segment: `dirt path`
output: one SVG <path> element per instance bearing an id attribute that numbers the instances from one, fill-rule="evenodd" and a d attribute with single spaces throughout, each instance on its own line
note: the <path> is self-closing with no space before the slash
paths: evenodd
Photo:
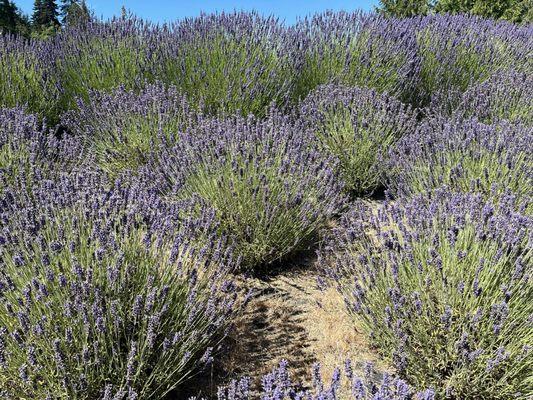
<path id="1" fill-rule="evenodd" d="M 236 328 L 223 357 L 222 364 L 228 373 L 221 380 L 225 382 L 240 376 L 251 376 L 255 389 L 260 388 L 260 377 L 269 372 L 283 359 L 288 360 L 293 381 L 303 381 L 305 385 L 309 385 L 312 366 L 315 362 L 320 362 L 325 380 L 329 380 L 335 367 L 341 366 L 348 357 L 355 365 L 356 373 L 361 370 L 366 360 L 378 364 L 376 356 L 369 348 L 362 333 L 357 331 L 351 319 L 346 313 L 341 296 L 334 289 L 320 290 L 317 284 L 316 262 L 314 257 L 307 257 L 299 260 L 297 264 L 287 265 L 284 271 L 268 279 L 257 279 L 249 278 L 243 285 L 254 290 L 254 294 L 244 313 L 237 321 Z"/>

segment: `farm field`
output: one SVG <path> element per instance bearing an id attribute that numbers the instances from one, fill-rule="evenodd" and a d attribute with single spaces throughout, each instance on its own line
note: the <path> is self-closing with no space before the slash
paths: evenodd
<path id="1" fill-rule="evenodd" d="M 366 12 L 324 12 L 289 25 L 254 12 L 204 14 L 160 26 L 132 16 L 69 26 L 47 39 L 0 34 L 0 398 L 10 400 L 61 400 L 411 400 L 533 399 L 533 26 L 462 15 L 433 15 L 400 19 Z"/>

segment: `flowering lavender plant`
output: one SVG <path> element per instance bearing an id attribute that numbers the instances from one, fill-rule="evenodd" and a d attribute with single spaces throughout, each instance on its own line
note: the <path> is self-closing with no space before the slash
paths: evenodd
<path id="1" fill-rule="evenodd" d="M 154 149 L 160 144 L 162 136 L 170 140 L 178 131 L 182 131 L 196 119 L 198 113 L 191 110 L 186 99 L 178 93 L 176 89 L 172 87 L 167 88 L 161 83 L 148 85 L 139 92 L 126 90 L 122 87 L 115 90 L 111 93 L 101 92 L 90 92 L 88 102 L 79 101 L 77 108 L 63 115 L 62 122 L 69 130 L 83 139 L 89 159 L 94 157 L 98 166 L 112 176 L 126 170 L 136 170 L 147 163 Z"/>
<path id="2" fill-rule="evenodd" d="M 204 107 L 210 113 L 226 112 L 230 113 L 240 111 L 244 116 L 250 113 L 263 116 L 273 102 L 280 106 L 285 105 L 290 89 L 290 77 L 292 73 L 288 51 L 289 47 L 284 29 L 274 17 L 262 17 L 256 13 L 235 12 L 237 13 L 202 15 L 193 19 L 186 19 L 170 26 L 167 31 L 161 32 L 159 60 L 154 65 L 156 77 L 166 83 L 177 86 L 189 99 L 194 106 Z"/>
<path id="3" fill-rule="evenodd" d="M 524 61 L 531 50 L 531 25 L 522 27 L 506 22 L 501 22 L 462 15 L 440 15 L 426 17 L 419 20 L 413 18 L 413 24 L 417 26 L 417 38 L 421 63 L 417 105 L 431 104 L 452 111 L 462 95 L 472 84 L 481 82 L 490 77 L 493 73 L 510 69 L 522 70 L 531 72 L 531 65 Z"/>
<path id="4" fill-rule="evenodd" d="M 252 268 L 278 260 L 295 250 L 302 249 L 329 217 L 338 211 L 343 202 L 341 187 L 327 159 L 317 151 L 309 132 L 273 110 L 265 120 L 258 120 L 254 118 L 204 119 L 180 136 L 178 143 L 162 152 L 160 168 L 161 172 L 172 188 L 172 193 L 178 198 L 190 198 L 197 197 L 214 209 L 220 222 L 220 232 L 233 240 L 236 254 L 242 257 L 244 267 Z"/>
<path id="5" fill-rule="evenodd" d="M 434 387 L 439 397 L 456 399 L 479 398 L 506 399 L 511 398 L 528 399 L 533 393 L 530 371 L 533 367 L 533 358 L 531 353 L 533 304 L 529 300 L 533 294 L 531 282 L 533 220 L 516 212 L 512 197 L 502 198 L 497 206 L 487 203 L 478 195 L 452 193 L 442 188 L 434 198 L 423 196 L 382 206 L 376 212 L 361 204 L 345 216 L 327 253 L 331 258 L 327 271 L 344 297 L 349 311 L 367 332 L 383 356 L 390 360 L 401 375 L 416 387 Z"/>
<path id="6" fill-rule="evenodd" d="M 495 74 L 485 81 L 468 89 L 464 94 L 457 108 L 454 112 L 455 118 L 462 118 L 477 117 L 481 122 L 488 123 L 494 123 L 502 120 L 513 121 L 519 121 L 532 128 L 533 124 L 533 90 L 533 75 L 514 71 Z"/>
<path id="7" fill-rule="evenodd" d="M 345 187 L 351 192 L 358 195 L 371 193 L 383 183 L 385 165 L 383 159 L 390 147 L 399 138 L 415 129 L 416 119 L 410 108 L 385 94 L 381 95 L 370 89 L 330 85 L 325 85 L 320 87 L 303 102 L 300 108 L 301 117 L 306 125 L 313 131 L 324 150 L 338 161 Z"/>
<path id="8" fill-rule="evenodd" d="M 503 193 L 509 191 L 520 200 L 524 202 L 530 202 L 533 178 L 532 159 L 530 148 L 533 138 L 532 130 L 520 124 L 511 124 L 504 121 L 496 125 L 486 125 L 474 120 L 449 120 L 438 117 L 425 121 L 414 134 L 404 137 L 391 152 L 389 170 L 390 186 L 394 193 L 408 196 L 429 191 L 444 185 L 449 186 L 452 190 L 466 192 L 479 192 L 486 198 L 495 199 Z"/>
<path id="9" fill-rule="evenodd" d="M 107 91 L 122 86 L 128 89 L 138 89 L 144 85 L 146 80 L 151 78 L 149 66 L 154 56 L 156 36 L 153 29 L 149 24 L 134 18 L 125 19 L 121 18 L 105 22 L 92 22 L 86 25 L 77 25 L 66 30 L 57 36 L 56 40 L 60 49 L 59 54 L 55 62 L 55 68 L 61 84 L 61 93 L 60 106 L 62 111 L 75 108 L 78 97 L 85 101 L 89 101 L 89 94 L 91 90 Z"/>
<path id="10" fill-rule="evenodd" d="M 31 195 L 15 194 L 7 201 L 0 201 L 0 288 L 2 308 L 0 316 L 0 392 L 3 398 L 106 399 L 159 399 L 189 377 L 197 367 L 211 361 L 213 348 L 224 332 L 234 299 L 232 284 L 226 280 L 226 272 L 231 262 L 222 242 L 207 240 L 213 215 L 205 211 L 199 220 L 182 220 L 173 218 L 184 205 L 168 207 L 136 186 L 124 187 L 118 183 L 110 189 L 98 175 L 86 173 L 61 177 L 56 183 L 45 181 Z M 206 246 L 197 246 L 196 237 L 202 237 Z"/>
<path id="11" fill-rule="evenodd" d="M 385 18 L 379 15 L 341 12 L 337 13 L 328 12 L 300 21 L 292 31 L 295 41 L 298 45 L 295 62 L 297 72 L 295 78 L 294 99 L 302 99 L 319 85 L 334 82 L 351 86 L 370 87 L 379 92 L 387 92 L 405 98 L 409 97 L 414 88 L 418 73 L 417 51 L 413 25 L 407 21 Z"/>
<path id="12" fill-rule="evenodd" d="M 78 143 L 70 138 L 60 141 L 49 131 L 45 124 L 41 123 L 36 115 L 27 113 L 23 108 L 0 109 L 0 195 L 9 188 L 23 191 L 43 179 L 48 178 L 60 168 L 65 170 L 70 169 L 76 164 L 79 147 Z"/>
<path id="13" fill-rule="evenodd" d="M 0 85 L 0 107 L 10 108 L 19 106 L 25 107 L 31 112 L 37 113 L 53 121 L 57 120 L 56 104 L 58 100 L 59 92 L 56 78 L 53 72 L 53 62 L 56 52 L 54 44 L 49 41 L 32 40 L 28 41 L 20 37 L 7 34 L 1 34 L 0 39 Z"/>
<path id="14" fill-rule="evenodd" d="M 404 381 L 385 373 L 379 382 L 373 377 L 374 371 L 372 364 L 367 363 L 365 367 L 365 377 L 359 377 L 354 373 L 351 360 L 346 360 L 343 370 L 336 368 L 330 382 L 323 381 L 319 362 L 313 365 L 313 389 L 304 390 L 301 383 L 296 383 L 291 380 L 287 361 L 282 360 L 277 368 L 262 378 L 262 388 L 259 395 L 262 400 L 333 400 L 342 399 L 367 400 L 434 400 L 434 393 L 431 389 L 417 393 Z M 233 381 L 226 387 L 218 389 L 218 400 L 248 400 L 259 397 L 253 397 L 249 378 L 243 378 L 237 381 Z"/>

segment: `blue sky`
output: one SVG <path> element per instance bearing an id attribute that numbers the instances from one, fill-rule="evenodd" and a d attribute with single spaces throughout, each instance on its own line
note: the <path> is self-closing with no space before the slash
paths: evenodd
<path id="1" fill-rule="evenodd" d="M 357 9 L 370 10 L 380 2 L 376 0 L 251 0 L 245 1 L 213 0 L 87 0 L 87 3 L 97 16 L 110 17 L 114 15 L 120 15 L 120 10 L 123 5 L 137 15 L 143 18 L 157 22 L 163 22 L 185 17 L 198 15 L 201 11 L 210 12 L 226 10 L 226 11 L 241 10 L 250 10 L 254 9 L 264 14 L 274 14 L 289 23 L 295 22 L 297 16 L 303 16 L 328 9 L 339 10 L 352 10 Z M 16 4 L 26 13 L 31 13 L 34 0 L 15 0 Z"/>

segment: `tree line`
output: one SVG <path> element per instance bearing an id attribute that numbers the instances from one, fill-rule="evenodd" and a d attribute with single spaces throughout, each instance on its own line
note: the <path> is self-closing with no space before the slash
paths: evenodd
<path id="1" fill-rule="evenodd" d="M 454 14 L 461 13 L 481 16 L 487 18 L 508 20 L 517 23 L 533 21 L 533 0 L 380 0 L 380 7 L 377 9 L 387 15 L 398 17 L 409 17 L 419 15 L 425 15 L 433 13 L 449 13 Z"/>
<path id="2" fill-rule="evenodd" d="M 91 19 L 92 15 L 85 1 L 86 0 L 62 0 L 59 6 L 56 0 L 35 0 L 31 17 L 23 13 L 16 5 L 13 0 L 0 0 L 0 34 L 7 33 L 17 34 L 29 37 L 45 37 L 53 35 L 63 26 L 72 25 L 87 21 Z"/>
<path id="3" fill-rule="evenodd" d="M 15 4 L 13 0 L 0 0 L 0 33 L 13 33 L 26 36 L 45 37 L 52 35 L 63 26 L 85 22 L 91 19 L 92 15 L 87 6 L 85 0 L 62 0 L 59 6 L 55 0 L 35 0 L 32 16 L 25 15 Z M 409 17 L 419 15 L 425 15 L 433 13 L 461 13 L 477 15 L 488 18 L 503 19 L 519 23 L 533 21 L 533 0 L 380 0 L 379 11 L 387 15 L 397 17 Z"/>

